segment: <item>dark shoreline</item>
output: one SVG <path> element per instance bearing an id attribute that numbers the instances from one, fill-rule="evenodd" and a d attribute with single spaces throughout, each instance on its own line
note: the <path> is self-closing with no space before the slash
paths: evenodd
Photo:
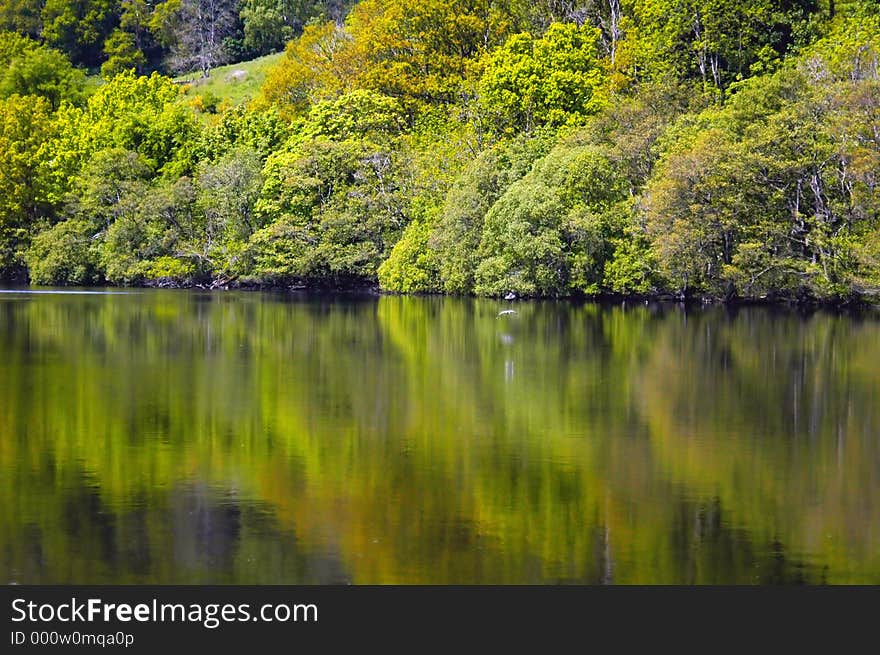
<path id="1" fill-rule="evenodd" d="M 634 295 L 614 294 L 556 296 L 526 296 L 507 299 L 502 297 L 446 294 L 441 292 L 427 292 L 405 293 L 381 290 L 377 284 L 295 284 L 291 285 L 236 281 L 221 285 L 215 284 L 184 283 L 165 281 L 154 283 L 124 286 L 110 285 L 94 285 L 78 287 L 38 287 L 17 281 L 7 281 L 4 286 L 18 290 L 50 288 L 89 289 L 155 289 L 201 291 L 208 292 L 239 291 L 291 294 L 301 294 L 311 296 L 343 296 L 372 297 L 391 296 L 468 298 L 516 303 L 526 301 L 560 301 L 575 304 L 591 303 L 605 306 L 620 305 L 646 305 L 650 304 L 677 305 L 689 308 L 700 307 L 724 307 L 732 309 L 747 307 L 760 307 L 795 310 L 804 312 L 825 311 L 848 313 L 874 312 L 880 309 L 880 297 L 873 300 L 866 297 L 819 299 L 807 296 L 797 298 L 784 296 L 738 297 L 719 298 L 708 296 L 682 296 L 670 293 L 640 294 Z"/>
<path id="2" fill-rule="evenodd" d="M 376 284 L 352 284 L 348 285 L 312 284 L 285 285 L 245 282 L 237 282 L 219 286 L 203 285 L 144 285 L 143 288 L 167 288 L 217 290 L 233 290 L 302 293 L 321 295 L 347 294 L 373 296 L 446 297 L 460 298 L 491 299 L 508 302 L 535 301 L 562 301 L 574 303 L 593 303 L 607 305 L 626 303 L 642 304 L 647 303 L 678 304 L 688 306 L 709 306 L 742 307 L 755 306 L 788 308 L 804 310 L 815 309 L 850 311 L 861 311 L 880 308 L 880 296 L 873 301 L 865 297 L 837 298 L 821 299 L 808 296 L 794 297 L 771 295 L 760 297 L 742 297 L 735 295 L 726 298 L 699 295 L 683 296 L 670 293 L 636 294 L 611 294 L 556 296 L 525 296 L 508 299 L 498 296 L 457 295 L 440 292 L 417 292 L 409 293 L 383 290 Z"/>

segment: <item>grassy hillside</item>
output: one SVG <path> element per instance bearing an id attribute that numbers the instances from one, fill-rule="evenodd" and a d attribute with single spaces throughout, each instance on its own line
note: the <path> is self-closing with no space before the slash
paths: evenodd
<path id="1" fill-rule="evenodd" d="M 176 80 L 187 84 L 186 94 L 192 98 L 201 97 L 205 107 L 220 105 L 233 106 L 246 103 L 257 94 L 268 70 L 282 57 L 283 53 L 274 53 L 250 61 L 233 64 L 213 69 L 207 79 L 203 79 L 200 72 L 191 73 L 180 77 Z"/>

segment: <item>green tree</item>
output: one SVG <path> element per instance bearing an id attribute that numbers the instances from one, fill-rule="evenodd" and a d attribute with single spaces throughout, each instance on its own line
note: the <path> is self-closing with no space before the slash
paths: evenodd
<path id="1" fill-rule="evenodd" d="M 483 232 L 486 214 L 500 196 L 515 182 L 528 173 L 534 162 L 546 154 L 552 146 L 552 135 L 540 134 L 531 138 L 523 137 L 499 143 L 479 155 L 461 174 L 447 194 L 428 244 L 435 251 L 439 265 L 442 290 L 448 293 L 472 293 L 474 285 L 474 275 L 480 260 L 479 247 Z"/>
<path id="2" fill-rule="evenodd" d="M 270 157 L 264 170 L 265 182 L 256 210 L 268 226 L 254 234 L 251 241 L 258 275 L 281 280 L 301 280 L 333 282 L 343 284 L 375 281 L 378 265 L 386 259 L 407 221 L 399 154 L 367 141 L 332 141 L 323 136 L 309 139 Z"/>
<path id="3" fill-rule="evenodd" d="M 6 30 L 36 39 L 40 36 L 42 25 L 41 14 L 42 0 L 0 0 L 0 30 Z"/>
<path id="4" fill-rule="evenodd" d="M 877 67 L 865 66 L 865 59 L 877 61 L 877 41 L 866 37 L 859 25 L 847 20 L 834 34 L 774 75 L 755 78 L 740 86 L 727 105 L 681 121 L 666 138 L 663 155 L 645 193 L 645 217 L 659 262 L 674 290 L 719 295 L 735 293 L 750 297 L 769 295 L 835 297 L 846 298 L 876 288 L 878 264 L 871 254 L 878 220 L 878 199 L 873 171 L 880 160 L 876 138 Z M 833 58 L 825 57 L 831 43 L 835 43 Z"/>
<path id="5" fill-rule="evenodd" d="M 195 260 L 200 267 L 210 272 L 216 283 L 224 283 L 251 269 L 247 249 L 248 239 L 261 225 L 254 209 L 262 187 L 261 160 L 256 152 L 247 150 L 233 150 L 215 163 L 201 167 L 196 180 L 198 191 L 197 205 L 199 217 L 205 219 L 192 240 L 180 244 L 180 254 Z"/>
<path id="6" fill-rule="evenodd" d="M 363 0 L 353 9 L 345 24 L 364 65 L 358 77 L 359 85 L 387 94 L 425 102 L 451 102 L 455 100 L 474 59 L 504 42 L 507 37 L 524 27 L 526 16 L 525 4 L 512 0 L 417 0 L 406 4 L 388 0 Z"/>
<path id="7" fill-rule="evenodd" d="M 0 97 L 8 97 L 15 94 L 23 96 L 28 95 L 40 96 L 48 100 L 52 108 L 56 109 L 63 100 L 76 104 L 80 103 L 82 99 L 85 77 L 82 71 L 73 67 L 69 60 L 60 52 L 37 44 L 31 40 L 7 34 L 0 37 L 0 62 L 3 66 L 3 71 L 0 75 Z"/>
<path id="8" fill-rule="evenodd" d="M 624 65 L 628 66 L 635 77 L 661 78 L 668 75 L 700 81 L 706 90 L 723 91 L 731 83 L 749 76 L 753 67 L 763 70 L 776 65 L 795 43 L 795 35 L 802 25 L 817 8 L 815 0 L 798 0 L 792 2 L 773 0 L 749 0 L 745 2 L 722 0 L 672 2 L 668 0 L 645 0 L 624 3 L 624 18 L 622 25 L 626 35 L 622 45 Z"/>
<path id="9" fill-rule="evenodd" d="M 161 180 L 145 189 L 126 204 L 127 211 L 119 215 L 106 231 L 100 251 L 100 263 L 108 282 L 126 285 L 189 281 L 203 281 L 210 277 L 210 268 L 188 251 L 182 253 L 180 245 L 196 241 L 201 225 L 195 205 L 198 192 L 189 178 L 183 177 L 173 181 Z"/>
<path id="10" fill-rule="evenodd" d="M 430 240 L 435 222 L 429 217 L 416 217 L 408 224 L 388 257 L 377 270 L 377 278 L 382 289 L 405 293 L 426 293 L 439 291 L 439 272 L 440 262 L 436 255 L 436 251 L 430 247 Z"/>
<path id="11" fill-rule="evenodd" d="M 101 66 L 101 75 L 106 79 L 111 79 L 117 75 L 128 70 L 134 70 L 139 73 L 143 73 L 147 63 L 144 53 L 139 49 L 135 35 L 129 32 L 117 29 L 113 31 L 104 43 L 104 53 L 108 59 Z"/>
<path id="12" fill-rule="evenodd" d="M 541 38 L 536 38 L 527 33 L 516 34 L 489 54 L 478 86 L 482 110 L 487 114 L 486 122 L 500 132 L 517 133 L 545 125 L 557 126 L 582 122 L 586 116 L 596 113 L 606 102 L 607 86 L 598 53 L 599 30 L 588 25 L 579 27 L 573 24 L 553 23 Z"/>
<path id="13" fill-rule="evenodd" d="M 479 250 L 481 259 L 475 275 L 475 291 L 482 295 L 503 295 L 510 291 L 527 296 L 557 296 L 575 293 L 596 294 L 603 290 L 605 264 L 612 256 L 611 239 L 621 231 L 619 204 L 626 201 L 626 181 L 601 149 L 588 143 L 580 143 L 575 139 L 560 144 L 520 180 L 511 185 L 487 213 Z"/>
<path id="14" fill-rule="evenodd" d="M 39 97 L 14 95 L 5 99 L 0 99 L 0 277 L 8 277 L 20 274 L 23 267 L 21 252 L 27 246 L 35 224 L 52 210 L 47 197 L 45 178 L 41 173 L 42 165 L 46 162 L 43 145 L 52 136 L 51 107 L 45 99 Z"/>
<path id="15" fill-rule="evenodd" d="M 104 41 L 118 24 L 120 12 L 119 0 L 46 0 L 41 11 L 43 26 L 41 35 L 46 44 L 63 52 L 75 63 L 92 67 L 98 65 L 102 58 Z"/>
<path id="16" fill-rule="evenodd" d="M 100 282 L 102 278 L 98 270 L 98 256 L 92 222 L 84 220 L 66 220 L 36 235 L 24 256 L 27 263 L 31 283 L 43 285 L 89 285 Z"/>
<path id="17" fill-rule="evenodd" d="M 276 108 L 264 110 L 251 110 L 237 105 L 222 112 L 217 121 L 207 126 L 201 131 L 194 155 L 197 160 L 204 163 L 212 162 L 222 157 L 235 148 L 243 148 L 257 152 L 262 162 L 273 152 L 279 149 L 289 136 L 291 131 L 289 123 L 281 118 Z"/>
<path id="18" fill-rule="evenodd" d="M 70 187 L 70 181 L 95 152 L 109 148 L 119 148 L 136 152 L 145 158 L 151 168 L 171 177 L 183 175 L 191 172 L 195 165 L 192 159 L 200 129 L 191 111 L 179 102 L 180 90 L 171 80 L 155 73 L 148 77 L 136 76 L 132 70 L 119 75 L 100 87 L 81 108 L 62 105 L 56 116 L 56 135 L 45 147 L 53 164 L 47 171 L 53 182 L 53 197 L 60 201 Z"/>
<path id="19" fill-rule="evenodd" d="M 300 134 L 309 137 L 324 137 L 335 140 L 370 141 L 388 143 L 406 130 L 406 113 L 398 100 L 372 91 L 364 90 L 356 90 L 349 93 L 344 94 L 337 99 L 318 102 L 311 108 L 306 120 L 301 126 Z"/>
<path id="20" fill-rule="evenodd" d="M 244 0 L 240 12 L 244 33 L 244 47 L 251 52 L 260 55 L 280 50 L 284 45 L 294 37 L 297 27 L 301 29 L 301 23 L 295 26 L 290 23 L 293 19 L 298 21 L 302 18 L 295 15 L 295 8 L 286 5 L 293 4 L 276 0 Z"/>
<path id="21" fill-rule="evenodd" d="M 93 231 L 104 231 L 123 215 L 132 213 L 136 208 L 140 198 L 144 195 L 154 172 L 148 160 L 138 153 L 121 148 L 107 148 L 95 152 L 72 181 L 72 191 L 67 197 L 64 212 L 70 217 L 91 222 Z"/>
<path id="22" fill-rule="evenodd" d="M 354 81 L 363 66 L 362 56 L 353 48 L 351 35 L 333 21 L 306 26 L 301 35 L 286 46 L 284 56 L 268 73 L 261 89 L 259 103 L 277 106 L 282 113 L 289 116 L 306 112 L 311 103 L 323 99 L 334 98 L 344 92 L 353 90 Z"/>
<path id="23" fill-rule="evenodd" d="M 750 174 L 753 161 L 747 148 L 731 140 L 720 130 L 706 129 L 698 132 L 685 148 L 669 152 L 660 164 L 648 189 L 646 203 L 648 221 L 659 258 L 674 289 L 686 294 L 696 289 L 724 293 L 721 269 L 731 263 L 737 243 L 741 238 L 745 220 L 750 212 L 750 203 L 760 201 L 752 193 L 759 180 Z"/>

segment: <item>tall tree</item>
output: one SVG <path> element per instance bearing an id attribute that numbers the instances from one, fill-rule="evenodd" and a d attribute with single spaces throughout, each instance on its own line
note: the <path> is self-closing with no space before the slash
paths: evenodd
<path id="1" fill-rule="evenodd" d="M 42 25 L 41 37 L 46 44 L 67 54 L 74 63 L 93 67 L 103 59 L 103 42 L 119 22 L 120 7 L 117 0 L 47 0 L 41 9 Z"/>
<path id="2" fill-rule="evenodd" d="M 211 69 L 227 61 L 226 39 L 232 36 L 236 27 L 237 15 L 235 0 L 182 0 L 180 4 L 179 17 L 176 33 L 176 42 L 173 52 L 172 62 L 174 68 L 181 71 L 199 70 L 205 78 Z"/>
<path id="3" fill-rule="evenodd" d="M 0 101 L 0 277 L 14 276 L 20 272 L 23 264 L 20 254 L 22 246 L 26 245 L 33 225 L 45 212 L 44 196 L 39 169 L 41 162 L 41 146 L 50 134 L 51 127 L 49 102 L 39 97 L 14 95 Z"/>
<path id="4" fill-rule="evenodd" d="M 39 0 L 0 0 L 0 28 L 36 38 L 42 29 L 41 10 L 43 3 Z"/>

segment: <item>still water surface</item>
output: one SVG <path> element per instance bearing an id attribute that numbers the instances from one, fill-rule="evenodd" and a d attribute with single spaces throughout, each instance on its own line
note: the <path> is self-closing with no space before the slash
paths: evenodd
<path id="1" fill-rule="evenodd" d="M 0 293 L 0 576 L 8 583 L 880 583 L 880 322 L 876 318 L 762 309 L 682 309 L 676 306 L 511 303 L 440 298 L 316 298 L 229 292 L 146 291 L 103 295 Z M 496 316 L 511 305 L 517 314 Z"/>

